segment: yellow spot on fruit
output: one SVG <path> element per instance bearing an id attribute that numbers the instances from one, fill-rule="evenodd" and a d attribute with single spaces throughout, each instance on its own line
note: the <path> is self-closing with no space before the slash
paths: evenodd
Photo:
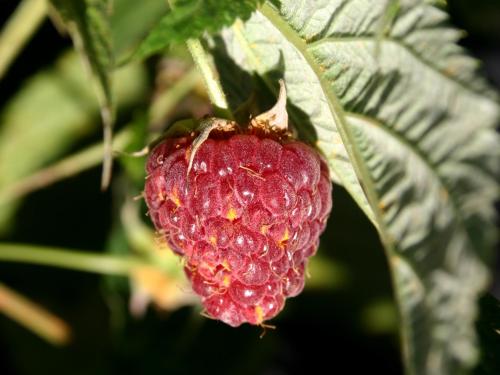
<path id="1" fill-rule="evenodd" d="M 227 288 L 228 287 L 229 287 L 231 280 L 230 276 L 229 275 L 225 275 L 223 279 L 222 285 Z"/>
<path id="2" fill-rule="evenodd" d="M 209 240 L 212 245 L 216 245 L 217 241 L 217 239 L 215 235 L 213 235 L 209 237 Z"/>
<path id="3" fill-rule="evenodd" d="M 265 235 L 268 231 L 268 226 L 266 225 L 262 225 L 260 229 L 261 234 Z"/>
<path id="4" fill-rule="evenodd" d="M 258 304 L 255 308 L 255 312 L 257 321 L 257 324 L 261 324 L 263 322 L 264 318 L 264 313 L 262 307 L 259 305 Z"/>
<path id="5" fill-rule="evenodd" d="M 181 206 L 181 202 L 178 196 L 178 192 L 176 188 L 175 188 L 172 193 L 171 195 L 171 199 L 177 207 L 179 207 Z"/>
<path id="6" fill-rule="evenodd" d="M 229 264 L 227 260 L 228 259 L 224 259 L 222 263 L 222 265 L 224 268 L 225 269 L 229 271 L 231 271 L 230 265 Z"/>
<path id="7" fill-rule="evenodd" d="M 192 146 L 190 146 L 186 149 L 185 156 L 185 160 L 188 164 L 189 163 L 191 156 L 192 150 Z"/>
<path id="8" fill-rule="evenodd" d="M 282 237 L 279 241 L 278 245 L 282 248 L 284 247 L 285 243 L 289 240 L 290 236 L 290 234 L 288 228 L 286 227 Z"/>
<path id="9" fill-rule="evenodd" d="M 231 221 L 235 220 L 237 218 L 237 214 L 236 210 L 232 207 L 230 207 L 227 213 L 226 218 Z"/>
<path id="10" fill-rule="evenodd" d="M 289 231 L 287 227 L 286 226 L 285 231 L 281 240 L 281 242 L 284 242 L 288 240 L 289 238 Z"/>

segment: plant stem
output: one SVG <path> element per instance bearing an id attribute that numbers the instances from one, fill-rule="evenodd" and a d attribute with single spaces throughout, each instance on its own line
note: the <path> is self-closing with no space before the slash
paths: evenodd
<path id="1" fill-rule="evenodd" d="M 13 61 L 33 34 L 45 19 L 47 7 L 45 0 L 24 0 L 19 5 L 4 27 L 0 35 L 0 80 Z"/>
<path id="2" fill-rule="evenodd" d="M 189 39 L 186 43 L 196 65 L 200 71 L 203 77 L 208 93 L 210 99 L 215 108 L 214 111 L 218 116 L 229 119 L 233 119 L 232 113 L 230 112 L 229 107 L 217 73 L 214 68 L 209 56 L 204 49 L 199 39 Z"/>
<path id="3" fill-rule="evenodd" d="M 130 256 L 117 256 L 81 251 L 77 251 L 59 248 L 20 244 L 0 243 L 0 261 L 28 263 L 70 269 L 80 271 L 97 273 L 111 275 L 118 275 L 127 276 L 132 269 L 144 263 L 138 259 Z"/>
<path id="4" fill-rule="evenodd" d="M 65 322 L 42 307 L 4 285 L 0 283 L 0 311 L 13 320 L 32 331 L 49 342 L 55 345 L 65 345 L 69 340 L 71 335 L 69 326 Z"/>
<path id="5" fill-rule="evenodd" d="M 48 186 L 53 183 L 68 177 L 73 176 L 85 170 L 98 165 L 101 161 L 102 157 L 103 144 L 99 143 L 66 158 L 50 166 L 38 171 L 33 174 L 11 184 L 0 190 L 0 204 L 26 195 L 38 189 Z M 114 149 L 122 149 L 128 145 L 132 139 L 132 129 L 125 128 L 114 136 L 113 145 Z"/>

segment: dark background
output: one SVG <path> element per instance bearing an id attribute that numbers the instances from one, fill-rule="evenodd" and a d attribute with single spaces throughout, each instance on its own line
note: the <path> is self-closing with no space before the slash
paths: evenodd
<path id="1" fill-rule="evenodd" d="M 109 303 L 103 292 L 112 281 L 95 275 L 27 265 L 0 264 L 1 281 L 28 296 L 65 319 L 73 327 L 74 339 L 69 346 L 61 348 L 53 347 L 5 317 L 0 315 L 0 374 L 189 374 L 197 372 L 208 374 L 276 374 L 315 373 L 315 368 L 322 368 L 321 373 L 353 373 L 375 371 L 385 374 L 401 374 L 402 370 L 387 266 L 377 235 L 360 211 L 342 188 L 334 187 L 334 210 L 326 232 L 322 239 L 322 254 L 340 267 L 345 275 L 345 281 L 331 288 L 307 290 L 299 297 L 289 301 L 285 310 L 274 322 L 278 330 L 268 332 L 263 339 L 259 339 L 260 329 L 246 326 L 236 329 L 200 317 L 196 308 L 183 308 L 173 313 L 162 313 L 150 308 L 144 319 L 137 320 L 125 315 L 120 329 L 113 328 Z M 16 216 L 12 233 L 0 240 L 83 249 L 105 249 L 110 231 L 113 206 L 111 192 L 101 193 L 99 189 L 100 168 L 96 168 L 32 194 L 24 201 Z M 448 0 L 453 24 L 468 31 L 463 43 L 473 54 L 484 62 L 485 73 L 492 83 L 500 88 L 500 0 Z M 0 106 L 18 90 L 25 79 L 42 68 L 50 65 L 63 50 L 71 46 L 70 41 L 60 36 L 47 20 L 0 82 Z M 0 23 L 4 23 L 17 5 L 16 1 L 0 0 Z M 382 324 L 373 324 L 373 315 L 386 317 Z M 500 297 L 500 283 L 491 288 L 495 295 Z M 92 136 L 96 141 L 101 135 L 97 132 Z"/>

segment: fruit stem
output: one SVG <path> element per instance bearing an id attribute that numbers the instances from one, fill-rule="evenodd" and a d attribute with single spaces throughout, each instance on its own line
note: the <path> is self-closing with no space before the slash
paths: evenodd
<path id="1" fill-rule="evenodd" d="M 0 261 L 27 263 L 35 264 L 95 273 L 111 275 L 128 276 L 131 270 L 140 265 L 145 265 L 138 258 L 127 256 L 120 256 L 72 250 L 50 247 L 46 247 L 24 244 L 0 243 Z"/>
<path id="2" fill-rule="evenodd" d="M 204 49 L 202 44 L 199 39 L 190 39 L 186 42 L 188 50 L 189 50 L 195 63 L 202 75 L 210 100 L 214 107 L 214 111 L 217 116 L 228 119 L 233 119 L 233 116 L 231 112 L 219 79 L 218 78 L 218 74 L 213 66 L 213 64 L 210 60 L 210 57 Z"/>
<path id="3" fill-rule="evenodd" d="M 34 0 L 24 0 L 16 9 L 14 13 L 7 22 L 0 35 L 0 80 L 11 64 L 27 42 L 44 20 L 47 13 L 47 8 L 46 1 Z"/>

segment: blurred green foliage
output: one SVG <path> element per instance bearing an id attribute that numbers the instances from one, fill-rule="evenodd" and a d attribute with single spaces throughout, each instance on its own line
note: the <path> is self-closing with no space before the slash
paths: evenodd
<path id="1" fill-rule="evenodd" d="M 28 80 L 17 94 L 11 98 L 0 114 L 0 190 L 22 177 L 26 176 L 60 156 L 80 139 L 96 132 L 100 128 L 99 106 L 90 83 L 80 61 L 73 52 L 68 52 L 56 61 L 53 67 L 36 75 Z M 116 94 L 119 108 L 132 106 L 142 101 L 146 93 L 146 76 L 143 66 L 137 65 L 130 65 L 116 73 Z M 0 201 L 0 232 L 4 231 L 10 223 L 10 216 L 16 203 Z"/>
<path id="2" fill-rule="evenodd" d="M 323 372 L 355 373 L 373 371 L 389 374 L 402 372 L 397 332 L 398 320 L 387 263 L 376 231 L 343 188 L 334 186 L 334 211 L 322 240 L 320 252 L 311 264 L 309 285 L 302 295 L 289 301 L 284 312 L 273 323 L 278 327 L 259 339 L 260 329 L 246 326 L 236 330 L 200 316 L 200 306 L 186 307 L 170 312 L 149 308 L 143 317 L 135 318 L 129 312 L 130 282 L 127 278 L 105 277 L 35 266 L 0 263 L 0 279 L 64 318 L 73 329 L 73 341 L 66 347 L 54 348 L 4 316 L 0 316 L 0 374 L 114 374 L 129 373 L 152 374 L 164 373 L 181 374 L 203 373 L 232 374 L 294 374 L 321 368 Z M 48 49 L 61 56 L 46 66 L 37 66 L 34 76 L 19 75 L 0 95 L 5 104 L 0 110 L 0 196 L 3 187 L 101 139 L 99 105 L 93 93 L 94 87 L 76 54 L 59 47 L 55 42 L 59 37 L 47 22 L 42 43 L 30 43 L 27 48 L 41 55 Z M 142 160 L 122 154 L 115 166 L 112 190 L 102 193 L 99 189 L 100 168 L 96 167 L 29 195 L 21 201 L 0 203 L 0 236 L 2 240 L 98 250 L 117 254 L 137 251 L 121 217 L 123 203 L 139 193 L 144 175 Z M 153 104 L 192 70 L 192 63 L 182 49 L 166 51 L 164 57 L 124 67 L 114 77 L 117 106 L 117 127 L 130 129 L 134 136 L 125 151 L 138 151 L 149 141 L 148 134 L 153 126 L 162 127 L 176 119 L 189 116 L 209 108 L 205 94 L 198 92 L 196 76 L 191 77 L 189 90 L 181 91 L 156 124 L 149 124 L 148 113 Z M 148 30 L 163 17 L 167 9 L 164 1 L 154 0 L 143 1 L 119 0 L 111 20 L 113 47 L 117 56 L 127 57 L 137 46 Z M 455 15 L 478 41 L 500 35 L 497 22 L 500 6 L 496 0 L 470 1 L 447 1 Z M 498 325 L 498 301 L 485 297 L 479 327 L 486 360 L 477 374 L 494 374 L 498 372 L 498 337 L 493 331 Z M 16 64 L 33 65 L 38 63 L 22 56 Z M 133 207 L 145 215 L 144 204 L 135 202 Z"/>

